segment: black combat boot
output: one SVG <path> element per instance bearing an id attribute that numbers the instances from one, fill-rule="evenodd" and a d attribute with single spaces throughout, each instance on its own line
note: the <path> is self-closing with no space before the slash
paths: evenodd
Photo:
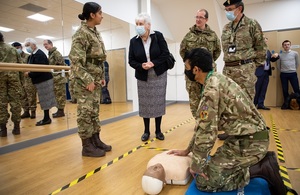
<path id="1" fill-rule="evenodd" d="M 17 135 L 21 134 L 20 133 L 20 122 L 15 122 L 14 125 L 14 127 L 12 131 L 12 134 Z"/>
<path id="2" fill-rule="evenodd" d="M 287 193 L 287 189 L 283 182 L 282 178 L 280 174 L 280 171 L 275 152 L 271 151 L 268 151 L 265 157 L 260 161 L 256 164 L 250 167 L 249 172 L 250 170 L 250 178 L 260 177 L 261 178 L 265 179 L 269 184 L 271 195 L 286 195 Z"/>
<path id="3" fill-rule="evenodd" d="M 92 139 L 94 146 L 97 146 L 95 147 L 102 149 L 100 150 L 105 150 L 106 152 L 111 151 L 112 147 L 113 146 L 107 145 L 103 142 L 102 142 L 100 138 L 100 134 L 98 133 L 96 133 L 92 135 Z"/>
<path id="4" fill-rule="evenodd" d="M 56 113 L 52 114 L 53 118 L 64 117 L 65 116 L 64 111 L 64 109 L 58 109 Z"/>
<path id="5" fill-rule="evenodd" d="M 24 112 L 21 116 L 22 120 L 24 118 L 30 118 L 31 116 L 29 112 L 30 111 L 24 111 Z"/>
<path id="6" fill-rule="evenodd" d="M 36 111 L 31 111 L 31 115 L 30 118 L 32 119 L 36 118 Z"/>
<path id="7" fill-rule="evenodd" d="M 86 139 L 81 139 L 82 141 L 82 156 L 96 157 L 100 157 L 105 156 L 105 151 L 100 149 L 100 148 L 95 147 L 92 142 L 92 138 L 88 138 Z"/>
<path id="8" fill-rule="evenodd" d="M 0 127 L 1 128 L 0 133 L 0 137 L 7 137 L 7 129 L 6 124 L 1 124 Z"/>

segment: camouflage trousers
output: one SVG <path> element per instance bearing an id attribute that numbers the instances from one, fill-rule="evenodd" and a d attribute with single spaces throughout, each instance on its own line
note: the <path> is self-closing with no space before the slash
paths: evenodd
<path id="1" fill-rule="evenodd" d="M 76 99 L 74 91 L 74 83 L 76 83 L 72 80 L 70 78 L 68 84 L 69 88 L 69 92 L 71 97 L 71 100 L 72 102 L 76 100 Z"/>
<path id="2" fill-rule="evenodd" d="M 198 189 L 204 191 L 212 192 L 223 191 L 228 191 L 240 189 L 247 185 L 249 183 L 250 179 L 249 167 L 255 164 L 264 158 L 267 152 L 269 143 L 269 139 L 259 140 L 229 138 L 225 140 L 223 145 L 217 149 L 217 152 L 208 160 L 206 165 L 204 166 L 203 173 L 208 176 L 208 180 L 203 177 L 204 176 L 198 175 L 196 178 L 196 184 Z"/>
<path id="3" fill-rule="evenodd" d="M 233 80 L 249 95 L 252 100 L 254 100 L 255 92 L 255 85 L 257 78 L 255 75 L 255 73 L 256 67 L 254 63 L 250 63 L 246 64 L 238 66 L 224 66 L 223 70 L 223 74 L 227 76 Z"/>
<path id="4" fill-rule="evenodd" d="M 37 93 L 36 88 L 33 84 L 31 80 L 31 78 L 27 77 L 24 78 L 23 87 L 23 96 L 21 104 L 22 102 L 22 107 L 24 110 L 25 111 L 30 111 L 28 110 L 34 111 L 36 110 L 37 104 Z"/>
<path id="5" fill-rule="evenodd" d="M 77 117 L 78 133 L 81 138 L 84 139 L 88 138 L 92 136 L 92 134 L 99 133 L 101 129 L 101 125 L 99 117 L 100 103 L 100 88 L 96 87 L 94 91 L 93 92 L 89 91 L 84 87 L 83 87 L 75 81 L 74 86 L 73 92 L 75 93 L 75 97 L 77 98 Z"/>
<path id="6" fill-rule="evenodd" d="M 59 109 L 63 109 L 65 108 L 66 100 L 66 78 L 61 76 L 60 74 L 58 75 L 53 75 L 54 87 L 54 91 L 57 104 L 57 108 Z"/>
<path id="7" fill-rule="evenodd" d="M 189 95 L 190 109 L 193 116 L 195 119 L 197 116 L 197 112 L 200 101 L 201 91 L 201 84 L 198 83 L 194 81 L 189 80 L 186 76 L 186 89 Z"/>
<path id="8" fill-rule="evenodd" d="M 0 75 L 0 90 L 1 88 L 0 97 L 0 124 L 5 124 L 7 123 L 10 116 L 9 112 L 8 111 L 8 102 L 10 105 L 10 111 L 12 115 L 12 120 L 15 124 L 17 121 L 17 123 L 21 121 L 21 106 L 22 88 L 18 72 L 2 72 L 1 70 Z"/>

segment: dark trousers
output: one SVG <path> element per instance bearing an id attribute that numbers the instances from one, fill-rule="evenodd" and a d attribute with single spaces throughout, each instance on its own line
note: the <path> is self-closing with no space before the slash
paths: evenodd
<path id="1" fill-rule="evenodd" d="M 104 103 L 110 103 L 111 101 L 110 92 L 109 94 L 108 85 L 108 81 L 107 81 L 105 86 L 102 87 L 101 102 Z"/>
<path id="2" fill-rule="evenodd" d="M 299 83 L 298 79 L 297 74 L 296 72 L 292 73 L 281 73 L 280 76 L 281 80 L 282 88 L 284 99 L 285 102 L 288 96 L 289 96 L 288 87 L 288 81 L 290 82 L 293 89 L 294 93 L 299 93 Z"/>
<path id="3" fill-rule="evenodd" d="M 264 107 L 264 102 L 267 90 L 267 89 L 269 82 L 269 75 L 268 71 L 264 71 L 262 75 L 258 76 L 257 77 L 257 81 L 255 85 L 255 91 L 256 91 L 254 99 L 254 104 L 258 106 L 259 107 Z"/>

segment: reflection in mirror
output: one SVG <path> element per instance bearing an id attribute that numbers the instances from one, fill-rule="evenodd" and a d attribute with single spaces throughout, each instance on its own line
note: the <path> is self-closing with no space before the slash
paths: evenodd
<path id="1" fill-rule="evenodd" d="M 72 0 L 42 0 L 38 1 L 32 0 L 25 1 L 21 0 L 13 0 L 11 1 L 2 1 L 0 8 L 2 16 L 0 19 L 0 26 L 13 29 L 11 32 L 2 32 L 5 38 L 5 42 L 10 44 L 16 41 L 23 44 L 23 51 L 25 52 L 24 42 L 25 38 L 29 37 L 33 38 L 37 41 L 37 45 L 48 57 L 48 52 L 43 45 L 43 40 L 49 39 L 53 42 L 53 46 L 67 59 L 71 46 L 72 36 L 81 23 L 77 16 L 82 12 L 82 4 Z M 132 111 L 132 103 L 130 100 L 126 83 L 126 48 L 129 41 L 128 35 L 129 28 L 127 23 L 104 13 L 102 23 L 96 28 L 100 31 L 106 47 L 108 55 L 107 60 L 109 67 L 110 80 L 108 86 L 111 98 L 111 104 L 100 104 L 100 120 L 104 121 Z M 36 119 L 27 118 L 21 119 L 21 134 L 17 136 L 12 135 L 11 131 L 13 127 L 13 123 L 9 119 L 8 128 L 8 136 L 4 138 L 0 138 L 0 149 L 7 146 L 29 140 L 33 142 L 41 137 L 49 135 L 54 136 L 68 129 L 77 128 L 76 115 L 76 104 L 70 102 L 71 97 L 67 95 L 67 98 L 64 117 L 54 118 L 51 115 L 56 112 L 57 108 L 50 109 L 51 124 L 42 126 L 35 126 L 36 122 L 40 120 L 43 116 L 43 112 L 38 103 L 36 113 Z M 33 14 L 40 14 L 51 17 L 49 21 L 39 21 L 27 18 Z M 42 19 L 42 15 L 38 15 L 38 19 Z M 65 88 L 69 89 L 67 83 Z"/>

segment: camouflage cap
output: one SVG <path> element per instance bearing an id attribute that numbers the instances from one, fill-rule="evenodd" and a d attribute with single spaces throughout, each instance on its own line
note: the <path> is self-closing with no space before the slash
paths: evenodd
<path id="1" fill-rule="evenodd" d="M 19 42 L 15 42 L 11 44 L 13 47 L 22 46 Z"/>
<path id="2" fill-rule="evenodd" d="M 227 6 L 233 5 L 237 3 L 242 2 L 242 0 L 227 0 L 222 4 L 226 7 Z"/>

